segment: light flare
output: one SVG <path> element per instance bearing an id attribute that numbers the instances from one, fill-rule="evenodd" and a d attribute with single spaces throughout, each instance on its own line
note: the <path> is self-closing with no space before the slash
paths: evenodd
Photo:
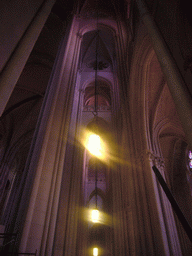
<path id="1" fill-rule="evenodd" d="M 101 141 L 100 136 L 95 134 L 91 134 L 88 139 L 87 148 L 91 154 L 95 156 L 100 157 L 102 156 L 102 152 Z"/>

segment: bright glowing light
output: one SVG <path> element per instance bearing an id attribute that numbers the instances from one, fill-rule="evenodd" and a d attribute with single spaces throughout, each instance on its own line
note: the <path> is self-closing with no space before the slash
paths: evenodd
<path id="1" fill-rule="evenodd" d="M 99 157 L 102 155 L 101 150 L 102 150 L 101 145 L 101 141 L 99 135 L 93 134 L 92 133 L 89 137 L 88 141 L 87 148 L 91 154 L 96 156 Z"/>
<path id="2" fill-rule="evenodd" d="M 93 248 L 93 256 L 98 256 L 98 248 Z"/>
<path id="3" fill-rule="evenodd" d="M 97 210 L 92 210 L 92 219 L 91 217 L 92 222 L 97 223 L 99 220 L 99 211 Z"/>

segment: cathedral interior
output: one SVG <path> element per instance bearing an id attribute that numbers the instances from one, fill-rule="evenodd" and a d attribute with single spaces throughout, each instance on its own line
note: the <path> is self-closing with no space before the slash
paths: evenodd
<path id="1" fill-rule="evenodd" d="M 192 26 L 190 2 L 177 0 L 31 0 L 1 0 L 0 5 L 0 72 L 0 255 L 73 256 L 158 256 L 171 256 L 192 255 L 192 53 Z M 153 171 L 156 166 L 168 192 L 171 196 L 167 195 L 158 175 Z"/>

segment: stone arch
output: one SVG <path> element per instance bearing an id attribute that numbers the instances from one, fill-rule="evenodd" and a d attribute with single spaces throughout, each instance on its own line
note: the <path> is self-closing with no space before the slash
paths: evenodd
<path id="1" fill-rule="evenodd" d="M 106 210 L 106 204 L 107 206 L 106 200 L 106 196 L 104 192 L 99 188 L 98 187 L 96 192 L 96 189 L 92 191 L 92 192 L 89 196 L 89 198 L 87 204 L 89 205 L 92 199 L 97 195 L 98 204 L 101 204 L 102 207 L 101 210 L 104 211 Z"/>
<path id="2" fill-rule="evenodd" d="M 115 36 L 117 30 L 117 26 L 115 21 L 101 20 L 100 20 L 97 25 L 97 23 L 95 19 L 91 20 L 94 22 L 85 23 L 85 25 L 83 25 L 79 31 L 79 34 L 82 38 L 84 34 L 88 32 L 96 30 L 97 28 L 103 30 L 107 30 Z"/>
<path id="3" fill-rule="evenodd" d="M 100 189 L 98 189 L 97 193 L 104 201 L 106 198 L 106 196 L 104 192 Z M 89 197 L 89 202 L 92 198 L 93 197 L 94 197 L 96 193 L 96 190 L 93 190 Z"/>
<path id="4" fill-rule="evenodd" d="M 104 98 L 106 99 L 106 105 L 110 106 L 111 104 L 111 93 L 112 95 L 111 88 L 111 83 L 105 79 L 101 77 L 98 77 L 98 86 L 97 90 L 98 96 L 100 95 Z M 89 81 L 87 81 L 84 91 L 85 91 L 84 96 L 84 105 L 87 105 L 87 101 L 93 96 L 94 96 L 95 92 L 95 84 L 93 80 Z"/>

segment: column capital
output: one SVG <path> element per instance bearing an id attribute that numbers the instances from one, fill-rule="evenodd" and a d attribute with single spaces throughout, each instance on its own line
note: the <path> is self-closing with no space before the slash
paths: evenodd
<path id="1" fill-rule="evenodd" d="M 77 37 L 81 39 L 82 37 L 83 39 L 83 35 L 82 34 L 78 32 L 76 35 L 77 35 Z"/>
<path id="2" fill-rule="evenodd" d="M 146 151 L 146 153 L 148 160 L 153 164 L 151 165 L 155 165 L 158 169 L 163 170 L 164 170 L 165 166 L 165 162 L 163 157 L 156 154 L 151 151 Z"/>

